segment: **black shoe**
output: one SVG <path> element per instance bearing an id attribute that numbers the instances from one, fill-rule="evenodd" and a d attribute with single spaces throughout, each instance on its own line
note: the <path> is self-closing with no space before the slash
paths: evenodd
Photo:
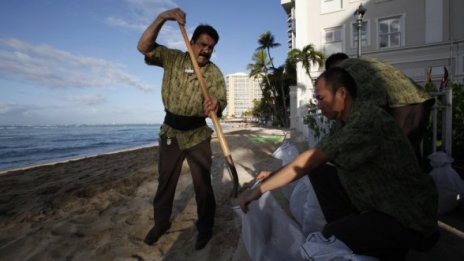
<path id="1" fill-rule="evenodd" d="M 198 250 L 203 249 L 207 244 L 212 237 L 212 233 L 198 233 L 197 240 L 196 239 L 195 249 Z"/>
<path id="2" fill-rule="evenodd" d="M 166 224 L 168 225 L 162 225 L 164 226 L 158 225 L 156 225 L 149 231 L 144 240 L 145 243 L 149 245 L 152 245 L 157 242 L 160 237 L 171 227 L 171 223 Z"/>

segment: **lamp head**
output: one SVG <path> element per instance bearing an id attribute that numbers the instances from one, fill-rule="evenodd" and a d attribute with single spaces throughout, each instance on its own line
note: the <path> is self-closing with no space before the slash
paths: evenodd
<path id="1" fill-rule="evenodd" d="M 363 7 L 362 2 L 356 10 L 354 14 L 356 16 L 360 16 L 361 19 L 365 14 L 367 10 L 367 9 Z"/>

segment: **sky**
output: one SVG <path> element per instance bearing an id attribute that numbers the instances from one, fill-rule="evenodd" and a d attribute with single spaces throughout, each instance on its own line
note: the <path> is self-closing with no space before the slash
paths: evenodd
<path id="1" fill-rule="evenodd" d="M 270 31 L 281 46 L 270 50 L 276 66 L 283 64 L 287 53 L 286 14 L 279 0 L 237 0 L 229 1 L 207 0 L 59 0 L 3 0 L 0 4 L 0 125 L 108 124 L 162 123 L 164 116 L 161 94 L 162 67 L 147 66 L 136 47 L 141 34 L 160 12 L 177 7 L 181 8 L 187 15 L 186 29 L 190 36 L 197 25 L 207 23 L 216 28 L 220 36 L 212 60 L 222 71 L 224 76 L 239 72 L 249 73 L 246 66 L 252 62 L 252 56 L 258 45 L 258 38 L 263 32 Z M 177 22 L 167 21 L 158 38 L 158 42 L 169 47 L 186 50 Z"/>

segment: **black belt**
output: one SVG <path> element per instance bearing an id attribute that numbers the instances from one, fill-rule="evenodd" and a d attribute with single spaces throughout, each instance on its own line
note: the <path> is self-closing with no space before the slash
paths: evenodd
<path id="1" fill-rule="evenodd" d="M 166 114 L 164 120 L 164 124 L 166 124 L 175 129 L 184 131 L 191 130 L 201 127 L 206 125 L 206 118 L 204 117 L 189 116 L 177 115 L 170 112 L 166 109 L 165 110 Z"/>

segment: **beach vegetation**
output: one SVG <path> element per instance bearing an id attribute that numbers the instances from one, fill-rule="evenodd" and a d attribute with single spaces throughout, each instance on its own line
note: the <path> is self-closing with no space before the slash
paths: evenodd
<path id="1" fill-rule="evenodd" d="M 288 54 L 288 59 L 291 62 L 296 64 L 301 62 L 303 68 L 308 76 L 311 80 L 312 83 L 314 80 L 311 75 L 311 71 L 312 65 L 318 64 L 319 68 L 323 67 L 325 57 L 323 53 L 315 49 L 313 44 L 309 44 L 305 46 L 301 49 L 296 48 L 291 50 Z"/>
<path id="2" fill-rule="evenodd" d="M 258 47 L 252 57 L 252 63 L 248 64 L 249 76 L 253 78 L 262 78 L 263 80 L 260 85 L 263 97 L 261 98 L 262 106 L 269 107 L 271 110 L 260 110 L 261 116 L 272 119 L 272 125 L 280 127 L 289 127 L 289 111 L 286 106 L 289 102 L 289 87 L 288 83 L 290 78 L 287 75 L 287 65 L 278 66 L 276 67 L 273 61 L 270 50 L 273 48 L 280 46 L 280 44 L 275 42 L 274 36 L 268 31 L 260 35 L 258 39 Z"/>
<path id="3" fill-rule="evenodd" d="M 288 54 L 288 61 L 296 66 L 296 64 L 300 63 L 313 84 L 314 80 L 311 74 L 311 69 L 313 65 L 317 65 L 320 69 L 324 64 L 324 60 L 325 58 L 324 53 L 315 49 L 313 44 L 309 44 L 300 49 L 296 48 L 291 50 Z M 304 122 L 312 132 L 315 139 L 318 139 L 327 133 L 330 128 L 329 121 L 319 111 L 315 102 L 310 100 L 307 106 L 307 114 L 303 118 Z"/>

